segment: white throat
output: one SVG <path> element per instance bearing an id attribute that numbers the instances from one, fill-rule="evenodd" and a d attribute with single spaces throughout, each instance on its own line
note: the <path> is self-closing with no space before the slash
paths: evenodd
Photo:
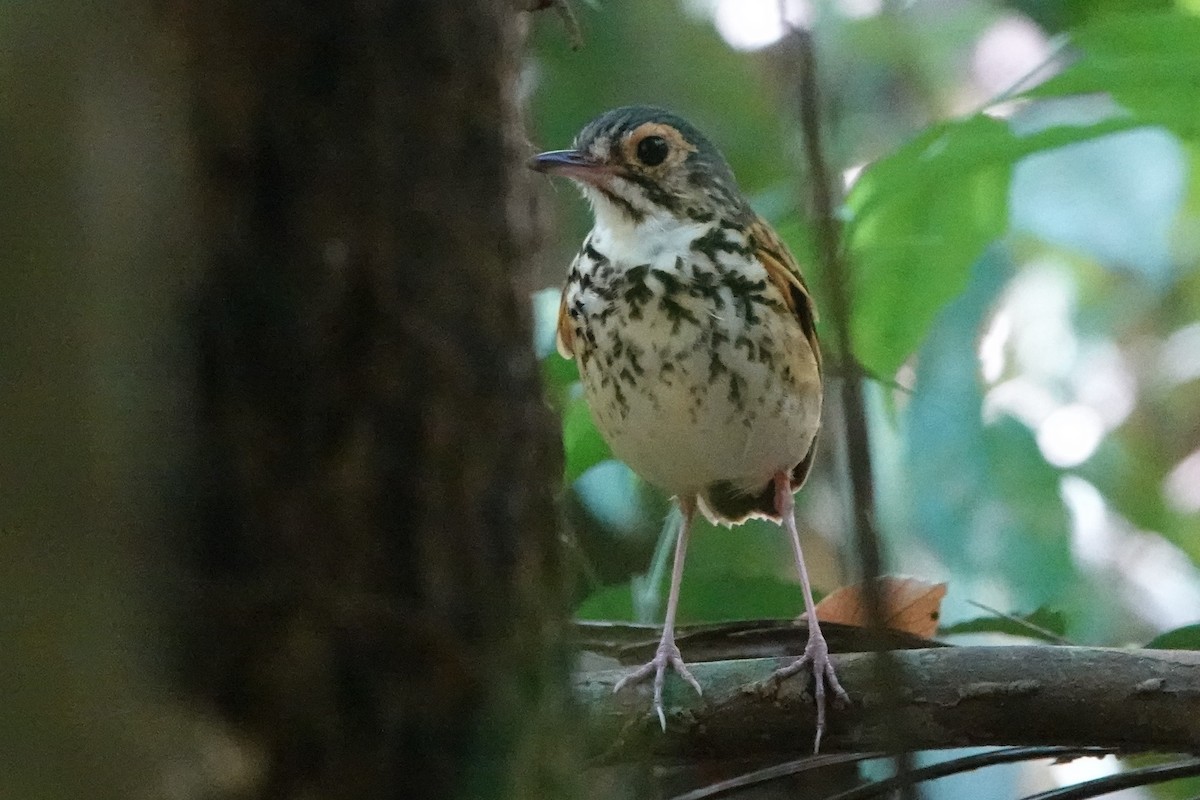
<path id="1" fill-rule="evenodd" d="M 598 193 L 585 190 L 585 195 L 592 205 L 595 221 L 591 241 L 594 247 L 615 263 L 631 267 L 643 264 L 652 264 L 666 260 L 673 262 L 676 257 L 689 252 L 694 241 L 712 227 L 713 223 L 682 220 L 668 212 L 659 209 L 647 210 L 641 220 L 636 220 Z"/>

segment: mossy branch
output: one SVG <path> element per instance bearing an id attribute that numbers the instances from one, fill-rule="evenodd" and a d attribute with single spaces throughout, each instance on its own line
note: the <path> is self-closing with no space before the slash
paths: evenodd
<path id="1" fill-rule="evenodd" d="M 1060 745 L 1109 747 L 1123 750 L 1198 751 L 1200 739 L 1200 652 L 1041 646 L 977 646 L 895 651 L 890 654 L 906 683 L 897 711 L 904 716 L 911 750 L 984 745 Z M 647 686 L 614 694 L 611 687 L 626 673 L 621 669 L 586 672 L 576 676 L 576 692 L 590 714 L 589 749 L 598 762 L 613 762 L 651 758 L 658 761 L 728 759 L 777 754 L 806 754 L 813 735 L 812 701 L 805 680 L 791 679 L 774 688 L 761 683 L 786 659 L 760 658 L 691 664 L 691 668 L 706 692 L 702 698 L 672 675 L 666 684 L 667 730 L 663 734 L 650 714 Z M 882 700 L 873 672 L 874 653 L 835 655 L 835 666 L 853 704 L 832 713 L 823 744 L 825 753 L 886 749 L 895 742 L 886 719 L 875 713 Z"/>

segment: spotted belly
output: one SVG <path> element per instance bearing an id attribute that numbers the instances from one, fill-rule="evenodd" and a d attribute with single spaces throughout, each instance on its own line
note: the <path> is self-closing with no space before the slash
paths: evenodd
<path id="1" fill-rule="evenodd" d="M 728 484 L 735 492 L 756 493 L 779 471 L 790 471 L 808 455 L 819 425 L 821 394 L 815 359 L 799 325 L 769 282 L 733 272 L 696 272 L 681 265 L 677 270 L 634 268 L 616 276 L 611 285 L 568 289 L 567 301 L 576 330 L 575 344 L 585 393 L 598 428 L 616 454 L 646 480 L 672 494 L 703 494 L 715 484 Z"/>

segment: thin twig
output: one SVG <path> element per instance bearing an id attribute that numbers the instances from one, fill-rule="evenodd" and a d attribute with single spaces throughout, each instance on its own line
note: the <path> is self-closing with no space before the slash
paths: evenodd
<path id="1" fill-rule="evenodd" d="M 822 768 L 882 758 L 886 757 L 884 753 L 872 752 L 865 753 L 833 754 L 810 756 L 757 770 L 725 780 L 670 798 L 670 800 L 708 800 L 722 796 L 739 789 Z"/>
<path id="2" fill-rule="evenodd" d="M 883 388 L 909 395 L 913 395 L 916 391 L 913 387 L 900 383 L 898 379 L 881 377 L 858 362 L 847 365 L 835 364 L 824 364 L 823 368 L 827 376 L 842 379 L 864 379 L 877 384 Z"/>
<path id="3" fill-rule="evenodd" d="M 907 778 L 914 783 L 927 781 L 963 773 L 990 766 L 1048 758 L 1060 759 L 1082 757 L 1101 757 L 1109 755 L 1114 751 L 1102 748 L 1075 748 L 1056 746 L 1008 748 L 970 755 L 941 762 L 913 770 Z M 900 788 L 900 775 L 881 780 L 824 798 L 824 800 L 865 800 L 886 795 L 890 791 Z"/>
<path id="4" fill-rule="evenodd" d="M 1035 624 L 1024 618 L 998 610 L 980 602 L 968 599 L 967 603 L 996 616 L 1007 620 L 1019 626 L 1035 632 L 1048 640 L 1061 645 L 1074 645 L 1072 641 L 1041 626 Z"/>
<path id="5" fill-rule="evenodd" d="M 1112 754 L 1113 750 L 1103 748 L 1048 746 L 1003 748 L 952 759 L 915 770 L 908 777 L 915 782 L 922 782 L 963 773 L 990 766 L 1051 758 L 1061 761 L 1082 757 L 1100 757 Z M 735 790 L 761 784 L 828 766 L 872 760 L 887 757 L 883 753 L 869 752 L 841 756 L 835 755 L 803 758 L 774 765 L 728 779 L 676 797 L 670 800 L 710 800 L 727 794 Z M 898 777 L 881 780 L 828 797 L 823 800 L 865 800 L 883 795 L 899 786 Z"/>
<path id="6" fill-rule="evenodd" d="M 1049 44 L 1051 49 L 1045 58 L 1018 78 L 1008 87 L 996 95 L 984 101 L 972 112 L 971 116 L 985 113 L 988 109 L 1010 100 L 1027 90 L 1032 89 L 1054 70 L 1055 62 L 1059 62 L 1066 51 L 1070 41 L 1068 37 L 1061 35 L 1050 40 Z"/>
<path id="7" fill-rule="evenodd" d="M 829 292 L 832 328 L 839 362 L 844 365 L 856 365 L 850 335 L 851 302 L 849 272 L 843 258 L 833 184 L 823 149 L 820 119 L 820 99 L 814 43 L 808 30 L 794 28 L 793 33 L 798 45 L 800 122 L 812 187 L 813 211 L 819 256 Z M 851 488 L 855 535 L 860 561 L 864 600 L 870 627 L 879 631 L 885 627 L 883 605 L 877 577 L 882 574 L 882 560 L 874 516 L 874 483 L 862 382 L 853 374 L 839 382 Z M 893 732 L 896 770 L 900 778 L 912 771 L 911 757 L 906 746 L 905 725 L 898 708 L 903 681 L 896 663 L 884 647 L 876 651 L 876 679 L 884 698 L 883 711 Z M 911 785 L 905 784 L 902 790 L 904 798 L 913 798 Z"/>
<path id="8" fill-rule="evenodd" d="M 1185 761 L 1130 770 L 1126 772 L 1028 796 L 1023 800 L 1082 800 L 1107 794 L 1124 789 L 1151 785 L 1193 776 L 1200 775 L 1200 759 L 1189 759 Z"/>

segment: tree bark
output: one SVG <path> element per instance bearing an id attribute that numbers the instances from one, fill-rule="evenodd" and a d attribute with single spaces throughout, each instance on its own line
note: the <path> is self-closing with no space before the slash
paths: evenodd
<path id="1" fill-rule="evenodd" d="M 197 578 L 189 672 L 192 684 L 249 734 L 267 764 L 259 797 L 570 797 L 574 790 L 564 636 L 566 612 L 550 492 L 557 452 L 542 405 L 527 316 L 524 271 L 533 232 L 515 94 L 520 42 L 511 0 L 326 2 L 194 0 L 182 19 L 192 58 L 196 142 L 210 273 L 198 318 L 203 484 L 193 558 Z"/>
<path id="2" fill-rule="evenodd" d="M 900 706 L 912 738 L 903 744 L 912 750 L 984 745 L 1063 745 L 1178 752 L 1200 750 L 1200 652 L 1038 646 L 978 647 L 893 651 L 904 682 Z M 690 664 L 705 693 L 702 699 L 676 679 L 667 680 L 668 728 L 664 735 L 649 714 L 648 690 L 611 693 L 626 670 L 595 671 L 577 676 L 575 688 L 591 712 L 591 753 L 605 762 L 638 759 L 678 760 L 730 759 L 773 752 L 800 755 L 809 754 L 815 717 L 806 680 L 789 679 L 773 690 L 759 683 L 790 659 L 765 658 Z M 838 675 L 853 700 L 852 707 L 831 710 L 822 752 L 883 750 L 892 741 L 878 712 L 882 700 L 872 676 L 871 654 L 835 655 Z"/>

